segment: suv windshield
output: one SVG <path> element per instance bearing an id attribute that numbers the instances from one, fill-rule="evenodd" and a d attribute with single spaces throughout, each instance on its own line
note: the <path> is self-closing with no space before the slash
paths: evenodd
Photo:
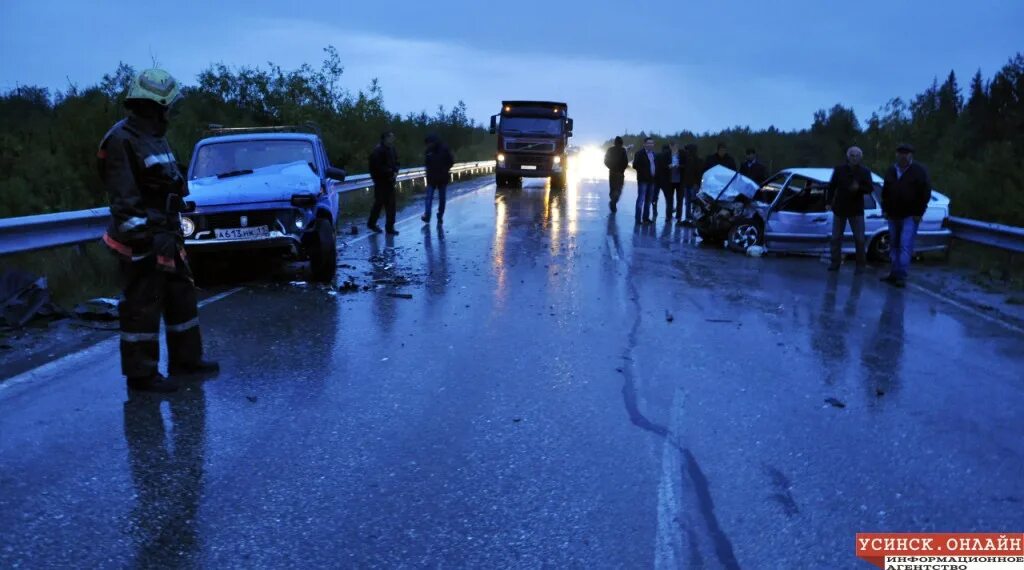
<path id="1" fill-rule="evenodd" d="M 190 179 L 195 179 L 256 169 L 272 165 L 306 161 L 316 173 L 314 149 L 311 142 L 302 140 L 247 140 L 241 141 L 208 144 L 201 147 L 195 159 L 195 166 Z"/>
<path id="2" fill-rule="evenodd" d="M 501 129 L 503 133 L 510 134 L 529 134 L 555 136 L 560 135 L 562 131 L 562 119 L 524 117 L 506 117 L 501 118 Z"/>

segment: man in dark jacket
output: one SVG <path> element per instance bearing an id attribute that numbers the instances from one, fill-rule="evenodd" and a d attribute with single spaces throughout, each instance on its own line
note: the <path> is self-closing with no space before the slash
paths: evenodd
<path id="1" fill-rule="evenodd" d="M 863 154 L 860 148 L 855 146 L 849 148 L 846 154 L 847 162 L 834 168 L 826 193 L 826 203 L 833 215 L 833 221 L 831 239 L 831 262 L 827 270 L 836 272 L 841 264 L 843 235 L 848 222 L 854 236 L 857 263 L 855 272 L 860 273 L 866 268 L 864 205 L 864 196 L 871 193 L 873 186 L 871 172 L 861 164 Z"/>
<path id="2" fill-rule="evenodd" d="M 134 78 L 125 102 L 129 117 L 114 125 L 102 140 L 98 153 L 99 173 L 110 199 L 111 223 L 102 240 L 119 257 L 123 296 L 119 306 L 121 367 L 130 390 L 168 392 L 176 390 L 179 380 L 187 377 L 217 373 L 219 365 L 203 359 L 195 286 L 185 253 L 180 214 L 189 190 L 165 136 L 168 126 L 170 109 L 180 98 L 180 88 L 172 76 L 161 69 L 147 69 Z M 165 322 L 170 380 L 158 373 L 160 318 Z"/>
<path id="3" fill-rule="evenodd" d="M 759 162 L 754 148 L 746 148 L 746 161 L 740 165 L 740 173 L 760 185 L 767 177 L 767 169 L 763 164 Z"/>
<path id="4" fill-rule="evenodd" d="M 609 206 L 612 213 L 617 212 L 617 204 L 621 195 L 624 184 L 624 172 L 629 165 L 629 160 L 627 152 L 623 146 L 623 139 L 619 136 L 615 136 L 614 145 L 607 150 L 605 155 L 604 162 L 609 171 L 609 183 L 610 199 Z"/>
<path id="5" fill-rule="evenodd" d="M 705 172 L 713 167 L 717 165 L 721 165 L 735 171 L 737 168 L 735 160 L 727 152 L 727 145 L 723 142 L 718 142 L 716 153 L 708 156 L 705 161 L 704 168 Z"/>
<path id="6" fill-rule="evenodd" d="M 673 143 L 669 145 L 663 145 L 661 152 L 656 159 L 656 172 L 657 184 L 665 198 L 666 221 L 670 221 L 672 217 L 674 200 L 674 189 L 680 185 L 680 165 L 678 147 Z M 654 205 L 653 216 L 657 219 L 657 192 L 653 201 Z"/>
<path id="7" fill-rule="evenodd" d="M 683 213 L 681 201 L 677 202 L 681 205 L 677 209 L 677 220 L 679 225 L 691 224 L 693 220 L 693 206 L 702 181 L 702 177 L 704 170 L 702 161 L 699 156 L 698 146 L 692 143 L 684 146 L 684 157 L 682 173 L 682 193 L 685 198 L 685 221 L 682 217 Z"/>
<path id="8" fill-rule="evenodd" d="M 913 253 L 914 240 L 919 224 L 927 209 L 931 196 L 931 184 L 929 175 L 925 168 L 913 160 L 914 149 L 908 144 L 902 144 L 897 147 L 897 163 L 889 169 L 885 175 L 881 199 L 882 212 L 889 224 L 891 272 L 881 280 L 898 287 L 905 287 L 906 278 Z"/>
<path id="9" fill-rule="evenodd" d="M 644 142 L 644 147 L 635 154 L 632 166 L 636 172 L 637 179 L 638 193 L 635 209 L 635 220 L 637 224 L 648 224 L 652 221 L 649 216 L 652 199 L 656 199 L 656 156 L 654 150 L 655 144 L 653 138 L 647 137 Z"/>
<path id="10" fill-rule="evenodd" d="M 426 149 L 424 162 L 426 171 L 427 184 L 425 206 L 425 212 L 421 219 L 424 223 L 429 223 L 433 196 L 436 189 L 439 193 L 439 199 L 437 217 L 437 221 L 439 225 L 443 224 L 443 217 L 445 212 L 446 198 L 446 189 L 450 179 L 450 170 L 454 163 L 454 156 L 448 147 L 441 141 L 437 135 L 432 134 L 425 138 Z"/>
<path id="11" fill-rule="evenodd" d="M 369 158 L 369 171 L 374 184 L 374 202 L 372 206 L 368 222 L 368 228 L 372 231 L 378 233 L 382 231 L 377 224 L 381 209 L 385 209 L 386 215 L 385 230 L 388 235 L 399 235 L 395 228 L 396 204 L 395 184 L 399 169 L 398 157 L 394 147 L 395 134 L 389 131 L 381 135 L 380 142 L 372 151 Z"/>

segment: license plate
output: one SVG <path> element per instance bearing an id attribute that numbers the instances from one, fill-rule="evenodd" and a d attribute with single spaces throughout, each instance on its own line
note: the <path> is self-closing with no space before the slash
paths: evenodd
<path id="1" fill-rule="evenodd" d="M 239 228 L 215 229 L 215 237 L 218 239 L 257 239 L 269 237 L 269 231 L 268 226 L 262 226 Z"/>
<path id="2" fill-rule="evenodd" d="M 533 165 L 521 165 L 521 169 L 524 170 L 537 170 L 537 166 Z"/>

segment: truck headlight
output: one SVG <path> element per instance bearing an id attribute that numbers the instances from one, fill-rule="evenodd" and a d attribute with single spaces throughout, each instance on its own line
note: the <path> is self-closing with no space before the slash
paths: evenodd
<path id="1" fill-rule="evenodd" d="M 305 224 L 304 219 L 301 214 L 296 216 L 294 224 L 296 228 L 296 229 L 300 230 L 304 228 Z"/>
<path id="2" fill-rule="evenodd" d="M 561 157 L 562 156 L 555 156 L 553 160 L 553 163 L 556 165 L 560 164 L 562 160 Z"/>
<path id="3" fill-rule="evenodd" d="M 496 158 L 497 158 L 497 162 L 502 163 L 506 162 L 505 161 L 505 155 L 501 153 L 499 153 Z"/>
<path id="4" fill-rule="evenodd" d="M 184 216 L 181 219 L 181 227 L 184 237 L 190 237 L 195 231 L 196 227 L 194 221 L 190 217 Z"/>

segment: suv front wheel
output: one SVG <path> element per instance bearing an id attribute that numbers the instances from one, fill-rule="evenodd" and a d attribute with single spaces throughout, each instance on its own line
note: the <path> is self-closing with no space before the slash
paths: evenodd
<path id="1" fill-rule="evenodd" d="M 313 233 L 308 247 L 312 273 L 314 280 L 321 282 L 329 282 L 335 277 L 337 266 L 337 249 L 336 236 L 333 226 L 329 220 L 322 218 L 317 221 L 317 226 Z"/>

